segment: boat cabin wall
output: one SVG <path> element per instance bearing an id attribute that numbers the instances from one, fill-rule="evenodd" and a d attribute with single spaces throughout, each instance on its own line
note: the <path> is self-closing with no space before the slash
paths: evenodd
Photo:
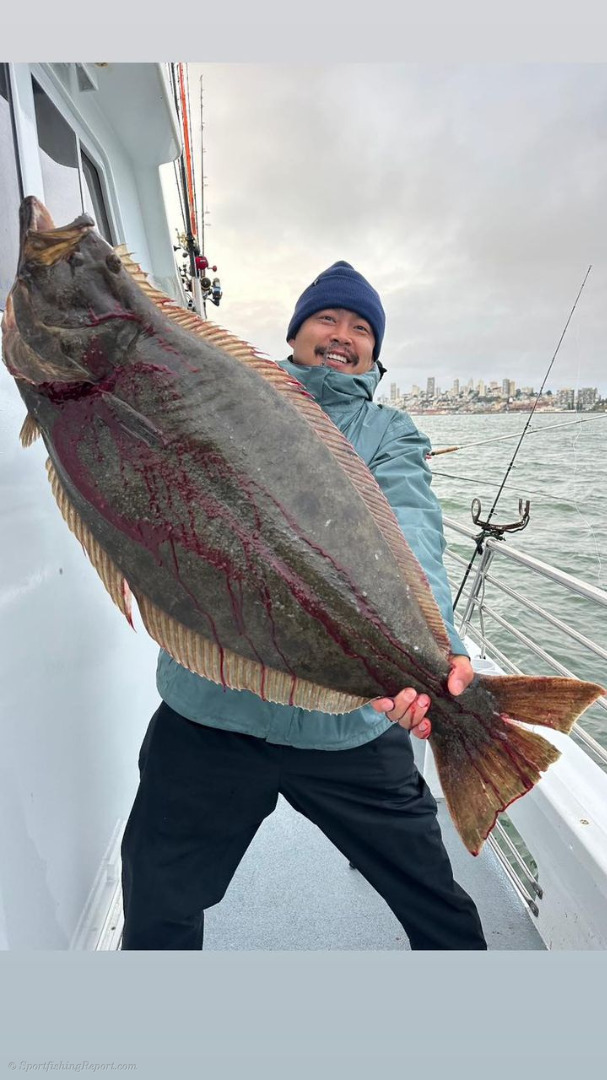
<path id="1" fill-rule="evenodd" d="M 159 701 L 154 684 L 157 649 L 140 626 L 136 634 L 116 609 L 55 505 L 45 471 L 46 451 L 40 439 L 25 451 L 18 440 L 25 410 L 12 378 L 0 363 L 0 485 L 2 521 L 0 541 L 0 949 L 95 949 L 119 874 L 119 838 L 137 787 L 137 754 L 148 721 Z M 113 240 L 125 242 L 159 283 L 166 283 L 175 263 L 162 200 L 157 160 L 178 149 L 169 112 L 158 89 L 159 131 L 156 149 L 133 136 L 134 116 L 121 125 L 117 110 L 129 72 L 103 69 L 98 74 L 98 89 L 74 89 L 74 65 L 22 65 L 3 65 L 16 118 L 13 132 L 7 98 L 0 95 L 0 218 L 8 261 L 2 272 L 1 308 L 16 268 L 17 208 L 23 191 L 59 205 L 81 194 L 67 165 L 53 161 L 39 146 L 36 122 L 44 108 L 61 157 L 72 132 L 101 179 Z M 138 96 L 147 100 L 160 81 L 154 65 L 114 65 L 123 68 L 145 68 Z M 49 101 L 35 101 L 32 76 Z M 154 114 L 141 116 L 140 126 L 153 126 Z M 65 220 L 82 211 L 79 204 Z M 118 82 L 110 94 L 109 79 Z"/>
<path id="2" fill-rule="evenodd" d="M 120 64 L 92 65 L 64 64 L 10 64 L 10 76 L 24 193 L 36 195 L 47 205 L 57 225 L 64 225 L 84 209 L 91 213 L 113 244 L 125 242 L 135 258 L 162 289 L 182 300 L 158 167 L 175 159 L 181 148 L 178 126 L 162 64 Z M 101 221 L 97 205 L 91 205 L 89 193 L 93 186 L 97 188 L 96 202 L 103 200 L 107 222 Z M 88 74 L 85 82 L 82 76 L 83 67 Z M 87 71 L 93 71 L 94 85 Z M 72 153 L 78 160 L 67 160 Z"/>

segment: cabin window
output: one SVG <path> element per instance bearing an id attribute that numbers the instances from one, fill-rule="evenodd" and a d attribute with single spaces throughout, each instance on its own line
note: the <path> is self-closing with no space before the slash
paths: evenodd
<path id="1" fill-rule="evenodd" d="M 81 146 L 81 158 L 84 181 L 84 208 L 95 220 L 98 231 L 109 243 L 113 244 L 112 232 L 104 201 L 102 185 L 98 170 Z"/>
<path id="2" fill-rule="evenodd" d="M 33 79 L 33 85 L 39 148 L 43 179 L 45 203 L 57 226 L 65 225 L 84 212 L 89 213 L 95 220 L 97 229 L 108 242 L 113 243 L 112 232 L 103 193 L 101 178 L 99 171 L 78 140 L 76 134 L 39 84 Z"/>
<path id="3" fill-rule="evenodd" d="M 19 233 L 18 214 L 21 197 L 19 176 L 13 131 L 7 65 L 0 62 L 0 267 L 0 310 L 4 309 L 6 298 L 14 280 L 17 268 L 19 245 Z"/>
<path id="4" fill-rule="evenodd" d="M 76 136 L 65 119 L 36 81 L 32 79 L 44 193 L 44 202 L 58 227 L 69 223 L 83 212 Z"/>

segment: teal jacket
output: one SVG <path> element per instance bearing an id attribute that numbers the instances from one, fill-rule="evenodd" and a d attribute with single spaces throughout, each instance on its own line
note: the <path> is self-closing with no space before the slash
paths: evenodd
<path id="1" fill-rule="evenodd" d="M 291 375 L 300 381 L 349 440 L 371 470 L 394 510 L 407 541 L 424 569 L 445 621 L 454 653 L 465 654 L 466 650 L 454 627 L 451 595 L 442 559 L 445 544 L 440 506 L 431 489 L 431 473 L 425 459 L 431 443 L 417 429 L 408 414 L 374 403 L 372 399 L 380 377 L 377 366 L 364 375 L 351 376 L 323 367 L 304 367 L 285 360 L 280 365 Z M 190 672 L 161 650 L 157 673 L 157 688 L 163 700 L 179 714 L 199 723 L 264 738 L 272 743 L 328 750 L 348 749 L 375 738 L 391 726 L 391 722 L 368 705 L 347 714 L 331 715 L 263 701 L 251 692 L 228 689 Z"/>

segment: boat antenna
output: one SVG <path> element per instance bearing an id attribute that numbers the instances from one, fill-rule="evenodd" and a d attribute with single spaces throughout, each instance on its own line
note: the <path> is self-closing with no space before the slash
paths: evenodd
<path id="1" fill-rule="evenodd" d="M 587 270 L 556 347 L 533 405 L 505 473 L 486 520 L 483 524 L 483 528 L 476 541 L 476 546 L 465 572 L 456 597 L 453 603 L 454 611 L 461 596 L 473 565 L 478 554 L 482 553 L 482 542 L 491 531 L 488 527 L 515 461 L 551 371 L 587 280 L 592 268 L 591 264 Z"/>

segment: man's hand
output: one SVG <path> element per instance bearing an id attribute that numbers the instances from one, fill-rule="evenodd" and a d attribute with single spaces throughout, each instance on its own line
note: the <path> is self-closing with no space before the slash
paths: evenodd
<path id="1" fill-rule="evenodd" d="M 385 713 L 389 720 L 398 723 L 418 738 L 427 739 L 431 733 L 431 719 L 425 715 L 430 705 L 430 698 L 424 694 L 419 694 L 412 688 L 406 688 L 392 698 L 379 698 L 369 703 L 376 711 Z M 468 656 L 451 654 L 449 660 L 451 669 L 447 684 L 449 692 L 454 696 L 460 695 L 470 684 L 475 676 Z"/>

